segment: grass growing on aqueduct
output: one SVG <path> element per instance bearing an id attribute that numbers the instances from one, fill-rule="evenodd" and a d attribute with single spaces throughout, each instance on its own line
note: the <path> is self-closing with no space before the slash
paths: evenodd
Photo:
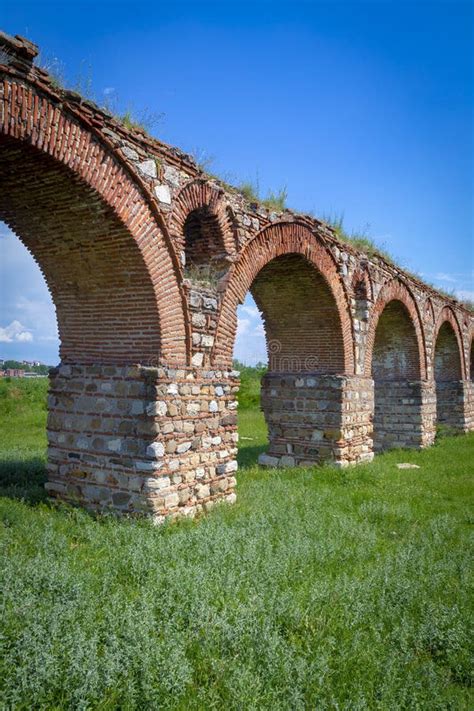
<path id="1" fill-rule="evenodd" d="M 46 503 L 41 486 L 44 476 L 45 382 L 0 383 L 1 447 L 0 549 L 1 555 L 0 707 L 7 709 L 380 709 L 468 709 L 474 702 L 470 689 L 472 662 L 469 627 L 472 580 L 469 576 L 472 512 L 473 436 L 445 439 L 425 453 L 389 453 L 374 463 L 342 472 L 330 468 L 269 472 L 251 465 L 266 439 L 262 419 L 256 408 L 241 410 L 241 462 L 248 464 L 238 474 L 238 503 L 233 507 L 220 507 L 204 518 L 157 528 L 145 522 L 119 521 L 112 517 L 94 518 L 81 510 Z M 394 466 L 399 461 L 417 462 L 421 469 L 400 471 Z"/>

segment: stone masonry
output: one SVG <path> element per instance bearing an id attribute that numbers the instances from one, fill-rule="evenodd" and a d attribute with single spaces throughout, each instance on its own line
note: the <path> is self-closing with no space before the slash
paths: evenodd
<path id="1" fill-rule="evenodd" d="M 188 516 L 208 508 L 218 499 L 234 502 L 237 442 L 236 421 L 236 395 L 238 384 L 237 373 L 189 368 L 179 369 L 131 366 L 62 365 L 51 372 L 48 424 L 48 492 L 71 502 L 85 502 L 93 509 L 113 508 L 120 511 L 150 513 L 156 520 L 179 512 Z"/>
<path id="2" fill-rule="evenodd" d="M 279 213 L 247 200 L 238 190 L 203 172 L 190 156 L 151 137 L 138 127 L 125 127 L 116 117 L 74 92 L 59 88 L 47 73 L 34 63 L 38 50 L 28 39 L 0 34 L 0 216 L 27 246 L 43 273 L 55 304 L 61 343 L 61 364 L 51 372 L 48 408 L 48 491 L 53 496 L 97 510 L 149 515 L 159 522 L 168 516 L 193 515 L 219 501 L 235 501 L 238 374 L 231 368 L 239 305 L 250 290 L 263 317 L 270 368 L 262 383 L 262 406 L 269 430 L 268 452 L 260 460 L 265 466 L 308 466 L 327 460 L 338 466 L 370 460 L 375 452 L 391 447 L 426 447 L 433 442 L 437 423 L 465 432 L 474 429 L 473 345 L 474 317 L 467 308 L 376 254 L 368 254 L 341 240 L 326 222 L 288 210 Z"/>

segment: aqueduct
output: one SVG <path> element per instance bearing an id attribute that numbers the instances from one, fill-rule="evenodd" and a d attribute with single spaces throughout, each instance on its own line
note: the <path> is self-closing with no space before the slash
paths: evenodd
<path id="1" fill-rule="evenodd" d="M 473 347 L 474 317 L 466 308 L 378 256 L 370 256 L 339 240 L 333 229 L 322 221 L 287 210 L 277 214 L 247 200 L 239 192 L 206 175 L 189 156 L 123 124 L 111 114 L 73 92 L 61 89 L 34 61 L 38 49 L 26 39 L 0 34 L 0 215 L 31 252 L 44 275 L 55 304 L 61 343 L 61 364 L 51 372 L 48 406 L 48 490 L 51 495 L 98 509 L 111 507 L 120 511 L 149 513 L 159 520 L 166 515 L 192 514 L 220 499 L 235 500 L 238 374 L 231 369 L 237 322 L 236 309 L 250 289 L 264 319 L 270 368 L 262 384 L 262 405 L 269 429 L 269 447 L 261 462 L 270 466 L 310 465 L 327 459 L 340 465 L 372 459 L 373 452 L 396 446 L 424 447 L 433 443 L 437 421 L 465 432 L 474 428 Z"/>

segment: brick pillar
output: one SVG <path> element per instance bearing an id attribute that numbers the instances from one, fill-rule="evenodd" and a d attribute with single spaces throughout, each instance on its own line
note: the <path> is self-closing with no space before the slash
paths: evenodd
<path id="1" fill-rule="evenodd" d="M 375 380 L 374 387 L 374 451 L 378 452 L 386 449 L 402 447 L 418 448 L 428 446 L 433 443 L 435 435 L 435 420 L 436 398 L 433 382 L 423 381 L 393 380 Z"/>
<path id="2" fill-rule="evenodd" d="M 262 380 L 262 407 L 268 427 L 269 435 L 268 452 L 260 457 L 260 463 L 267 466 L 308 466 L 325 461 L 330 461 L 342 467 L 352 462 L 367 461 L 373 457 L 372 440 L 373 381 L 368 378 L 317 374 L 267 373 Z"/>
<path id="3" fill-rule="evenodd" d="M 466 433 L 472 426 L 473 410 L 472 395 L 472 382 L 463 380 L 436 382 L 436 407 L 437 423 Z"/>
<path id="4" fill-rule="evenodd" d="M 220 500 L 231 502 L 235 499 L 236 446 L 237 440 L 236 394 L 238 389 L 238 374 L 234 372 L 213 371 L 191 368 L 186 369 L 71 365 L 64 365 L 51 371 L 48 424 L 48 491 L 52 496 L 96 510 L 113 510 L 126 513 L 147 513 L 159 521 L 165 517 L 181 514 L 192 515 Z"/>

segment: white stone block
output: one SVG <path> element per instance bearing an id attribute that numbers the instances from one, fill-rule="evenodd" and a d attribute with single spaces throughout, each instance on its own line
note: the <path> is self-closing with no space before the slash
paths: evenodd
<path id="1" fill-rule="evenodd" d="M 194 367 L 201 367 L 203 363 L 204 355 L 202 352 L 197 352 L 199 353 L 195 353 L 192 357 L 191 362 Z"/>
<path id="2" fill-rule="evenodd" d="M 148 456 L 154 458 L 154 459 L 163 457 L 165 453 L 165 448 L 163 442 L 154 442 L 148 446 L 146 452 Z"/>
<path id="3" fill-rule="evenodd" d="M 138 164 L 138 168 L 140 172 L 144 175 L 148 177 L 155 178 L 157 177 L 157 172 L 156 163 L 154 159 L 148 159 Z"/>
<path id="4" fill-rule="evenodd" d="M 109 441 L 107 444 L 107 449 L 110 451 L 118 452 L 122 450 L 121 449 L 122 444 L 121 439 L 114 439 Z"/>
<path id="5" fill-rule="evenodd" d="M 163 184 L 155 185 L 154 191 L 157 198 L 161 203 L 167 204 L 171 204 L 171 195 L 170 190 L 168 186 Z"/>

